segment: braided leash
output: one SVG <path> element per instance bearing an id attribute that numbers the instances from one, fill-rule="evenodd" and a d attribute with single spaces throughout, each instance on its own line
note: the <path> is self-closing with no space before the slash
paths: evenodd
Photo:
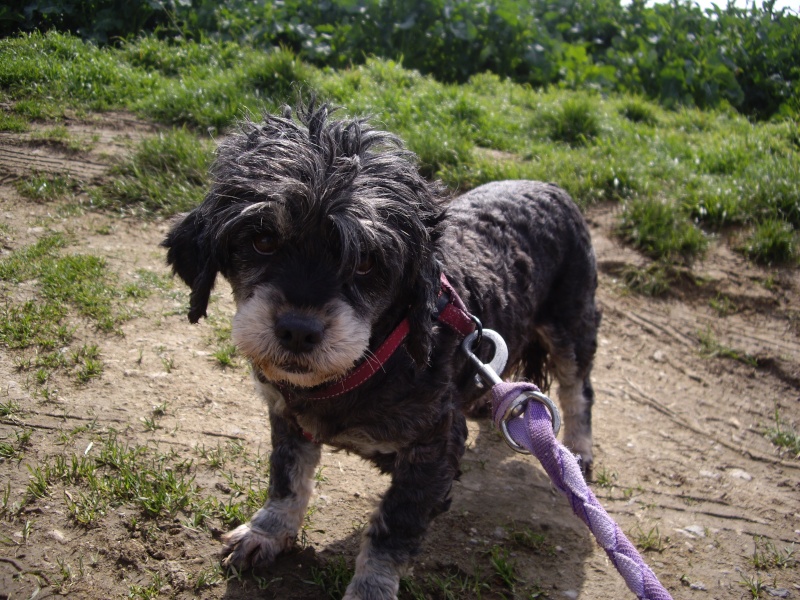
<path id="1" fill-rule="evenodd" d="M 603 508 L 585 481 L 576 457 L 554 437 L 553 424 L 554 417 L 541 401 L 527 401 L 522 415 L 510 418 L 505 417 L 509 410 L 522 393 L 529 392 L 541 393 L 535 385 L 528 383 L 504 383 L 493 385 L 492 392 L 493 420 L 498 427 L 504 426 L 513 442 L 529 451 L 540 461 L 556 487 L 567 497 L 575 514 L 583 520 L 625 580 L 628 587 L 641 600 L 672 600 L 671 596 L 663 586 L 619 527 Z"/>

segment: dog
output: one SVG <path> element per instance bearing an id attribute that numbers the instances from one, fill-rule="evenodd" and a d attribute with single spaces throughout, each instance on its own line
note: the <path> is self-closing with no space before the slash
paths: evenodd
<path id="1" fill-rule="evenodd" d="M 481 406 L 486 392 L 475 382 L 475 371 L 458 345 L 477 322 L 500 333 L 509 347 L 507 374 L 516 374 L 542 385 L 550 373 L 558 381 L 565 428 L 565 444 L 580 456 L 585 471 L 592 465 L 591 411 L 594 395 L 590 379 L 601 312 L 595 303 L 596 262 L 585 220 L 568 194 L 556 185 L 530 181 L 504 181 L 487 184 L 450 200 L 441 184 L 425 181 L 416 168 L 415 157 L 396 136 L 373 127 L 366 118 L 333 119 L 329 105 L 311 104 L 257 121 L 247 118 L 218 145 L 209 192 L 201 205 L 178 219 L 163 242 L 171 268 L 191 289 L 188 317 L 193 324 L 204 316 L 217 273 L 229 280 L 236 305 L 231 334 L 238 349 L 251 363 L 258 392 L 268 403 L 272 445 L 268 502 L 245 524 L 224 535 L 223 563 L 239 570 L 270 562 L 293 545 L 305 515 L 323 444 L 358 454 L 392 479 L 367 528 L 345 600 L 396 599 L 401 573 L 415 554 L 432 519 L 448 509 L 468 433 L 464 412 Z"/>

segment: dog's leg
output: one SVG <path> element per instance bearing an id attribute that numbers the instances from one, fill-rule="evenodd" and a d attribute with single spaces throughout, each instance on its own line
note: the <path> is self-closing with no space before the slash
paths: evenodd
<path id="1" fill-rule="evenodd" d="M 596 349 L 596 328 L 599 321 L 599 315 L 591 304 L 591 317 L 583 320 L 584 329 L 565 332 L 560 328 L 553 326 L 539 328 L 540 338 L 546 344 L 555 376 L 559 384 L 558 393 L 564 424 L 564 444 L 581 458 L 582 469 L 588 477 L 591 473 L 593 461 L 591 415 L 594 397 L 590 376 L 594 354 Z"/>
<path id="2" fill-rule="evenodd" d="M 449 508 L 452 482 L 459 475 L 458 464 L 463 453 L 466 436 L 466 423 L 462 414 L 456 413 L 449 435 L 445 432 L 439 444 L 414 449 L 414 454 L 399 457 L 392 475 L 392 482 L 379 507 L 372 517 L 357 558 L 355 574 L 342 600 L 394 600 L 397 596 L 400 578 L 410 560 L 418 551 L 423 537 L 432 519 Z"/>
<path id="3" fill-rule="evenodd" d="M 272 450 L 270 458 L 270 473 L 269 498 L 265 505 L 255 513 L 249 522 L 224 535 L 223 564 L 241 570 L 260 564 L 272 562 L 279 553 L 291 547 L 302 524 L 313 487 L 313 477 L 320 458 L 320 446 L 304 439 L 286 420 L 270 411 Z"/>

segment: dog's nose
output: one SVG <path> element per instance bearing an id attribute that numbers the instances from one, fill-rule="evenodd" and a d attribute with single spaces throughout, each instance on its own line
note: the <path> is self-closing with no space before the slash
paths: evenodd
<path id="1" fill-rule="evenodd" d="M 312 351 L 322 340 L 324 332 L 324 324 L 313 317 L 287 313 L 277 319 L 275 325 L 275 333 L 282 346 L 288 350 L 298 353 L 306 353 Z"/>

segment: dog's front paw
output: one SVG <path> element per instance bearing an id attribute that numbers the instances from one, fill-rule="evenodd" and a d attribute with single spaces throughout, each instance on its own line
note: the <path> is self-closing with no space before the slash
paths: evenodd
<path id="1" fill-rule="evenodd" d="M 239 571 L 256 566 L 273 562 L 278 555 L 292 544 L 294 538 L 286 534 L 276 536 L 259 529 L 249 523 L 240 526 L 223 536 L 222 540 L 225 545 L 221 553 L 223 566 L 232 567 Z"/>

